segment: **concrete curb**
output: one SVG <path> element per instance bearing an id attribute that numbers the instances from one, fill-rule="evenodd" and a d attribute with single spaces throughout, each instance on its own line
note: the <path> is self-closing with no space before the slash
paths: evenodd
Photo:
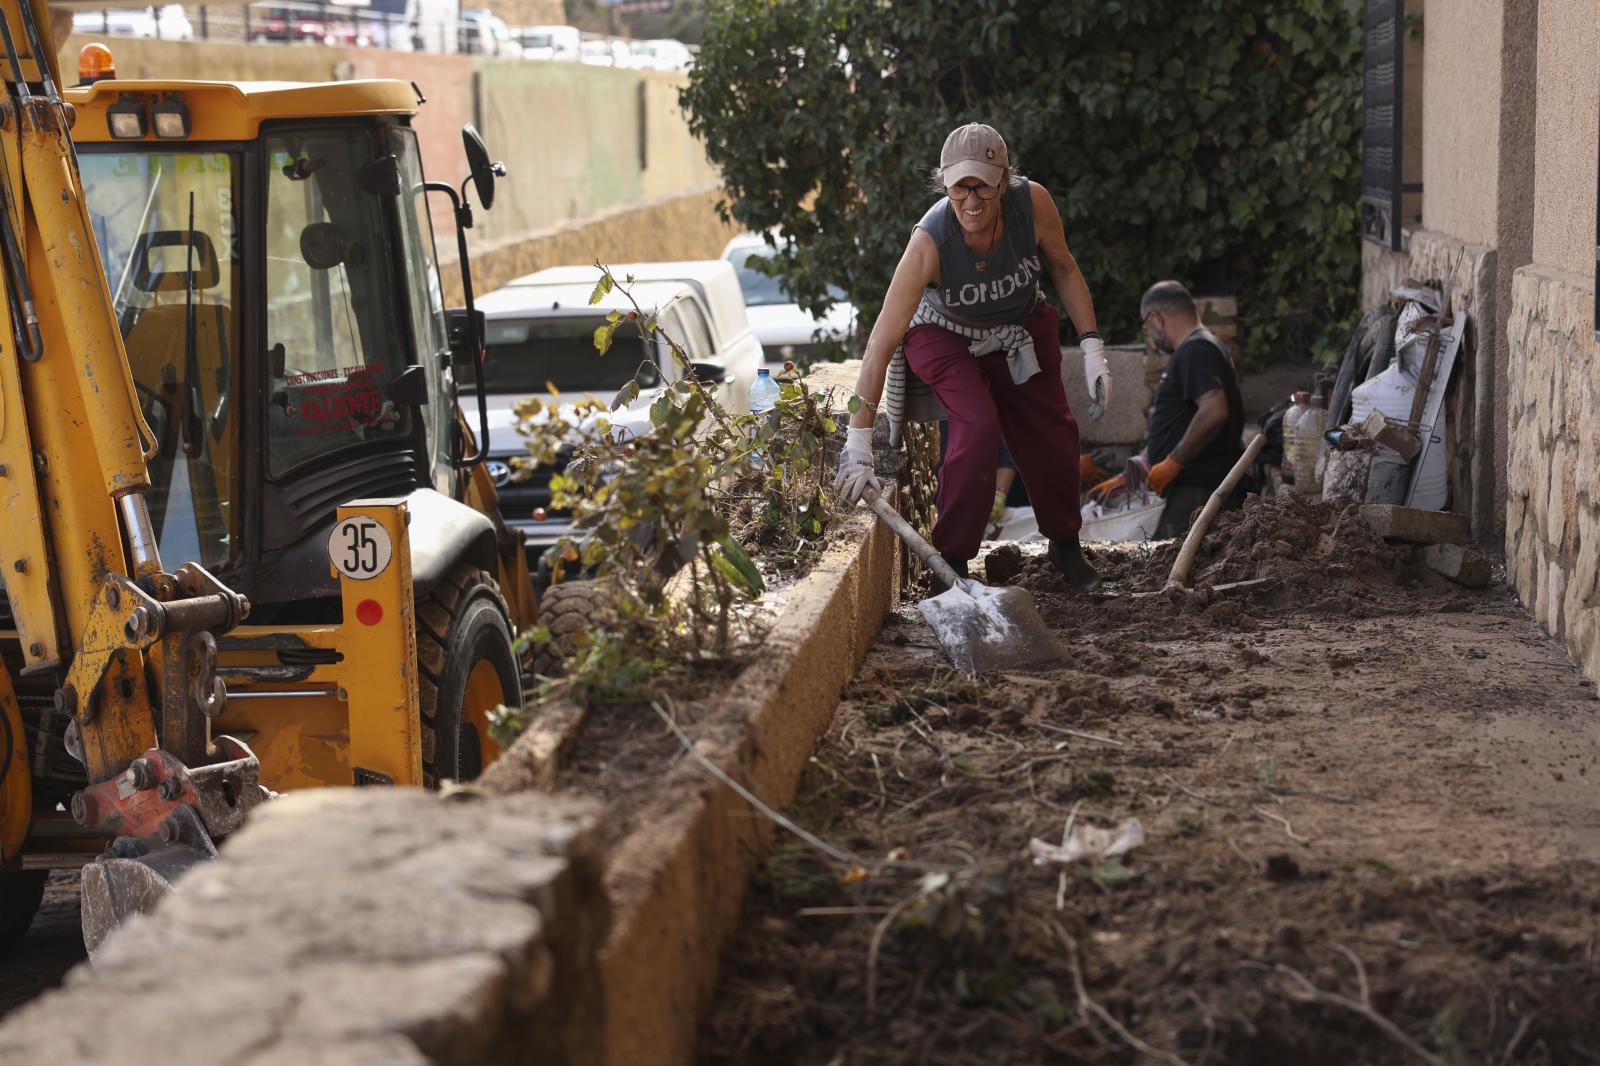
<path id="1" fill-rule="evenodd" d="M 100 1066 L 147 1059 L 169 1065 L 407 1064 L 588 1063 L 603 1036 L 599 1011 L 603 1003 L 593 958 L 606 934 L 607 904 L 601 881 L 605 837 L 599 806 L 592 801 L 545 795 L 485 798 L 463 793 L 444 798 L 414 790 L 324 789 L 296 793 L 259 808 L 217 861 L 201 865 L 149 917 L 136 919 L 107 940 L 93 967 L 75 968 L 64 987 L 23 1007 L 0 1023 L 0 1062 Z"/>
<path id="2" fill-rule="evenodd" d="M 612 931 L 600 960 L 606 999 L 608 1064 L 693 1063 L 699 1024 L 714 992 L 721 952 L 734 932 L 747 883 L 770 845 L 774 827 L 691 759 L 682 761 L 639 820 L 639 828 L 614 848 L 605 879 L 614 915 Z M 743 673 L 722 703 L 743 713 L 706 716 L 734 724 L 720 733 L 694 732 L 698 751 L 769 804 L 780 808 L 790 801 L 818 737 L 830 723 L 842 689 L 858 668 L 899 593 L 898 542 L 887 528 L 860 513 L 845 520 L 853 536 L 831 548 L 790 594 L 790 601 L 765 642 L 763 656 Z"/>

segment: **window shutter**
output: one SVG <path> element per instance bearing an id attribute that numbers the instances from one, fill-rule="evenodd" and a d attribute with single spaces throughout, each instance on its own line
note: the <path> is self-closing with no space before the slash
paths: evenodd
<path id="1" fill-rule="evenodd" d="M 1365 0 L 1364 45 L 1364 109 L 1361 213 L 1363 237 L 1397 251 L 1401 250 L 1403 143 L 1404 0 Z"/>

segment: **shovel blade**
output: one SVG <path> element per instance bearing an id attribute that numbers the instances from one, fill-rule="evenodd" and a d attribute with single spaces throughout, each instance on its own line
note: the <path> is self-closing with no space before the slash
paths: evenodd
<path id="1" fill-rule="evenodd" d="M 1017 587 L 991 588 L 974 581 L 960 581 L 955 587 L 919 603 L 919 612 L 933 630 L 956 668 L 973 673 L 1056 665 L 1064 659 L 1064 649 L 1039 614 L 1031 593 Z"/>

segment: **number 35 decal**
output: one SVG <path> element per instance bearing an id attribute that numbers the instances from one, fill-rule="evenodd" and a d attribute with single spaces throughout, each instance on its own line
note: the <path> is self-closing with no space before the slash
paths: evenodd
<path id="1" fill-rule="evenodd" d="M 369 518 L 357 516 L 345 519 L 335 525 L 329 537 L 328 548 L 331 564 L 344 577 L 358 580 L 366 580 L 377 576 L 387 569 L 391 561 L 392 543 L 388 533 L 379 523 Z"/>

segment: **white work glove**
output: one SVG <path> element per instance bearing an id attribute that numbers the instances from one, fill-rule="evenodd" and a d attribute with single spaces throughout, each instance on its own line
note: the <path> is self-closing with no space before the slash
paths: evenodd
<path id="1" fill-rule="evenodd" d="M 864 491 L 869 487 L 878 491 L 882 490 L 881 482 L 875 477 L 872 445 L 873 429 L 869 427 L 849 427 L 834 483 L 834 488 L 839 497 L 847 503 L 852 505 L 859 501 Z"/>
<path id="2" fill-rule="evenodd" d="M 1085 380 L 1091 407 L 1089 413 L 1091 418 L 1098 419 L 1110 405 L 1112 392 L 1112 381 L 1107 360 L 1104 354 L 1104 343 L 1098 336 L 1089 336 L 1081 340 L 1084 363 Z M 1095 404 L 1098 383 L 1103 383 L 1103 392 L 1099 406 Z"/>

